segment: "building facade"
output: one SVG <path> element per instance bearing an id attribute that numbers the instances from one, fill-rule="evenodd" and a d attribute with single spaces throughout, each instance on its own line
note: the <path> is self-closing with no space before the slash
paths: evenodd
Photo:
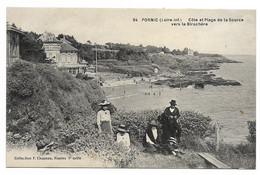
<path id="1" fill-rule="evenodd" d="M 43 42 L 43 50 L 44 48 L 46 54 L 47 60 L 52 60 L 52 62 L 56 64 L 57 67 L 74 75 L 80 73 L 84 74 L 86 71 L 87 66 L 83 64 L 80 64 L 77 54 L 78 50 L 71 45 L 71 43 L 64 38 L 61 38 L 59 41 L 53 34 L 45 32 L 40 38 Z"/>
<path id="2" fill-rule="evenodd" d="M 6 57 L 7 57 L 6 61 L 7 67 L 11 66 L 14 62 L 20 58 L 19 45 L 20 36 L 25 34 L 23 32 L 15 27 L 12 26 L 7 23 L 7 30 L 6 47 Z"/>

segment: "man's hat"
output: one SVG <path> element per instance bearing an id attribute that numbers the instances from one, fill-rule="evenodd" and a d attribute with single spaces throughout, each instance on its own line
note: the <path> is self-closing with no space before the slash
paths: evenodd
<path id="1" fill-rule="evenodd" d="M 157 122 L 154 120 L 152 120 L 149 124 L 152 126 L 158 126 Z"/>
<path id="2" fill-rule="evenodd" d="M 175 144 L 177 143 L 177 140 L 173 137 L 171 137 L 166 141 L 171 142 Z"/>
<path id="3" fill-rule="evenodd" d="M 101 106 L 105 106 L 110 104 L 110 102 L 106 100 L 104 100 L 98 105 Z"/>
<path id="4" fill-rule="evenodd" d="M 173 105 L 177 105 L 175 100 L 171 100 L 170 104 Z"/>
<path id="5" fill-rule="evenodd" d="M 116 130 L 119 132 L 127 133 L 125 132 L 127 132 L 126 127 L 125 125 L 120 125 L 118 129 Z"/>

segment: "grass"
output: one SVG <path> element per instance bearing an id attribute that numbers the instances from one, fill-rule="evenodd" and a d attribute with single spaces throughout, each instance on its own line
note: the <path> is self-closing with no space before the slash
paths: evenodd
<path id="1" fill-rule="evenodd" d="M 141 152 L 137 155 L 135 160 L 132 162 L 131 167 L 136 168 L 171 168 L 178 169 L 197 168 L 204 168 L 205 166 L 203 160 L 198 156 L 196 152 L 192 151 L 186 151 L 185 153 L 187 154 L 183 155 L 182 154 L 182 158 L 178 158 L 172 155 L 152 154 Z"/>

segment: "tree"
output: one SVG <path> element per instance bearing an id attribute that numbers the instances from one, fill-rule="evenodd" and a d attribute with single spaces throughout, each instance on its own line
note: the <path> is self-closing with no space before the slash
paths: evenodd
<path id="1" fill-rule="evenodd" d="M 15 22 L 14 24 L 13 22 L 11 26 L 15 28 L 17 28 L 17 25 L 16 27 Z"/>
<path id="2" fill-rule="evenodd" d="M 174 51 L 170 52 L 174 55 L 176 55 L 177 50 L 175 49 L 172 50 Z"/>
<path id="3" fill-rule="evenodd" d="M 176 55 L 182 55 L 184 53 L 178 49 L 176 52 Z"/>
<path id="4" fill-rule="evenodd" d="M 62 38 L 64 38 L 64 35 L 63 34 L 59 34 L 57 38 L 59 40 Z"/>
<path id="5" fill-rule="evenodd" d="M 161 52 L 161 51 L 158 47 L 149 45 L 145 47 L 147 48 L 146 49 L 148 53 L 157 53 Z"/>
<path id="6" fill-rule="evenodd" d="M 38 40 L 38 39 L 40 35 L 37 34 L 33 32 L 25 32 L 25 35 L 21 38 L 19 42 L 20 42 L 20 51 L 21 59 L 32 62 L 45 62 L 46 55 L 43 49 L 42 48 L 43 44 L 41 40 Z"/>
<path id="7" fill-rule="evenodd" d="M 171 53 L 170 49 L 164 46 L 162 50 L 164 53 Z"/>
<path id="8" fill-rule="evenodd" d="M 89 39 L 87 42 L 87 44 L 92 45 L 92 43 Z"/>
<path id="9" fill-rule="evenodd" d="M 193 55 L 196 56 L 200 55 L 199 54 L 198 51 L 194 51 Z"/>
<path id="10" fill-rule="evenodd" d="M 183 55 L 187 55 L 188 53 L 188 48 L 186 46 L 183 51 Z"/>

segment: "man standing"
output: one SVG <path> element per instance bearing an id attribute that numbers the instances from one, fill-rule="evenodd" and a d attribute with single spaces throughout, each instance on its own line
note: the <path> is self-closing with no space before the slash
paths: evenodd
<path id="1" fill-rule="evenodd" d="M 170 106 L 166 108 L 164 112 L 158 119 L 160 122 L 162 126 L 162 142 L 166 143 L 169 138 L 172 137 L 177 138 L 178 142 L 180 142 L 181 132 L 181 126 L 179 123 L 179 116 L 180 118 L 179 109 L 175 106 L 177 105 L 175 100 L 171 100 L 170 105 Z"/>

